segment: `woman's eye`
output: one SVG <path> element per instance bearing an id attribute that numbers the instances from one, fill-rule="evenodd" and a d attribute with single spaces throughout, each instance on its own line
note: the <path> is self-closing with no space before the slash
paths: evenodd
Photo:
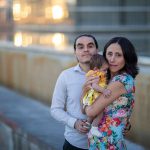
<path id="1" fill-rule="evenodd" d="M 105 73 L 107 72 L 107 69 L 105 69 L 101 70 Z"/>
<path id="2" fill-rule="evenodd" d="M 121 54 L 117 53 L 116 56 L 121 57 L 119 56 L 123 56 Z"/>
<path id="3" fill-rule="evenodd" d="M 111 56 L 113 54 L 111 53 L 107 53 L 108 56 Z"/>

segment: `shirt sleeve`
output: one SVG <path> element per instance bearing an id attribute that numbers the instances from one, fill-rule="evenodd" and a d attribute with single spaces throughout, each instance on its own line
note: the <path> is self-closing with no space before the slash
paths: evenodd
<path id="1" fill-rule="evenodd" d="M 133 92 L 134 93 L 135 92 L 134 79 L 132 78 L 133 77 L 127 74 L 121 74 L 123 75 L 118 75 L 113 78 L 112 81 L 113 82 L 117 81 L 121 82 L 124 86 L 127 92 L 128 93 Z"/>
<path id="2" fill-rule="evenodd" d="M 65 74 L 63 73 L 61 73 L 57 80 L 54 90 L 53 96 L 52 98 L 52 102 L 51 106 L 50 111 L 52 117 L 70 127 L 74 128 L 74 125 L 77 119 L 69 115 L 65 110 L 65 106 L 67 98 L 67 86 L 65 80 Z"/>

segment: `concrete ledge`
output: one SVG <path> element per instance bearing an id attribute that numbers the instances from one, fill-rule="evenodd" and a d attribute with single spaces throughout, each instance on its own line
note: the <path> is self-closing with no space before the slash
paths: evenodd
<path id="1" fill-rule="evenodd" d="M 61 71 L 65 69 L 73 60 L 73 56 L 69 54 L 65 54 L 52 51 L 54 50 L 50 50 L 43 48 L 38 48 L 38 46 L 24 47 L 16 47 L 11 43 L 3 42 L 5 43 L 0 42 L 0 83 L 8 87 L 16 90 L 23 93 L 28 96 L 34 97 L 37 100 L 42 100 L 43 103 L 47 103 L 50 104 L 49 101 L 52 96 L 52 94 L 55 84 L 57 78 Z"/>

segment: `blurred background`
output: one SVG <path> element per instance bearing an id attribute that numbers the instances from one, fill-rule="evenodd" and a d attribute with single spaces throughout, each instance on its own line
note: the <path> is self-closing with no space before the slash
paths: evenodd
<path id="1" fill-rule="evenodd" d="M 130 140 L 140 144 L 147 148 L 150 147 L 149 139 L 150 137 L 150 115 L 149 111 L 150 103 L 150 58 L 150 0 L 81 0 L 0 0 L 0 85 L 8 88 L 27 96 L 35 98 L 45 105 L 50 106 L 52 95 L 56 80 L 61 71 L 73 65 L 76 61 L 73 55 L 73 44 L 75 37 L 80 34 L 87 33 L 94 35 L 98 41 L 100 51 L 103 51 L 103 47 L 109 39 L 115 36 L 124 36 L 131 40 L 135 47 L 139 58 L 140 73 L 137 78 L 136 83 L 137 90 L 136 93 L 136 102 L 135 107 L 131 121 L 132 123 L 132 129 L 127 137 Z"/>
<path id="2" fill-rule="evenodd" d="M 112 0 L 114 1 L 108 0 L 92 0 L 94 1 L 86 0 L 21 0 L 0 0 L 0 32 L 1 30 L 0 38 L 1 40 L 12 41 L 15 46 L 44 45 L 42 46 L 53 47 L 57 49 L 64 50 L 72 45 L 74 38 L 80 33 L 85 33 L 89 32 L 95 35 L 99 42 L 100 47 L 101 51 L 105 42 L 113 36 L 119 35 L 128 36 L 133 42 L 137 48 L 138 54 L 144 56 L 150 56 L 150 39 L 149 35 L 150 27 L 150 0 Z"/>

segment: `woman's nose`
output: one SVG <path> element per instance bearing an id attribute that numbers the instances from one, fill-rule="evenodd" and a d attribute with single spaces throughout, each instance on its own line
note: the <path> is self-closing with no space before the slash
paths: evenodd
<path id="1" fill-rule="evenodd" d="M 111 63 L 112 62 L 116 59 L 115 58 L 113 55 L 110 59 Z"/>

